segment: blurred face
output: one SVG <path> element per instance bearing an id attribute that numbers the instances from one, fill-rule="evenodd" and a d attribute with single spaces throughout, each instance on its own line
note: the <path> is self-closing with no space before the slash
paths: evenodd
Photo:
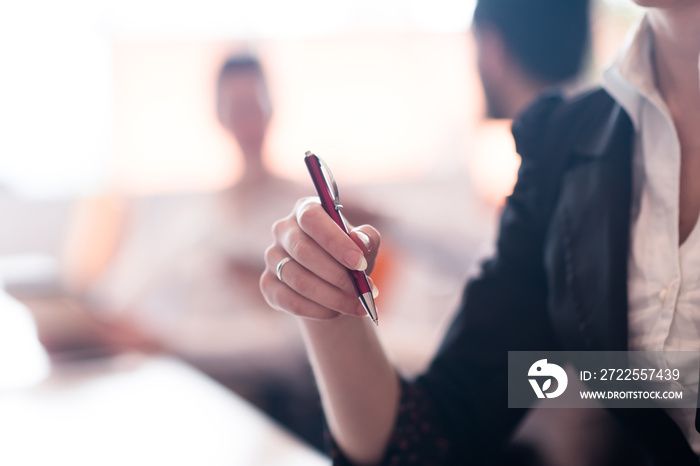
<path id="1" fill-rule="evenodd" d="M 477 65 L 484 94 L 486 103 L 487 118 L 509 118 L 503 98 L 502 88 L 505 71 L 505 52 L 499 36 L 489 29 L 474 27 L 474 36 L 476 40 L 477 52 Z"/>
<path id="2" fill-rule="evenodd" d="M 480 70 L 481 79 L 486 105 L 486 118 L 499 119 L 509 118 L 510 116 L 506 110 L 501 98 L 501 95 L 498 91 L 498 86 L 493 83 L 484 72 L 483 70 Z"/>
<path id="3" fill-rule="evenodd" d="M 221 81 L 219 87 L 219 119 L 222 124 L 236 139 L 244 153 L 259 153 L 264 141 L 271 112 L 271 107 L 265 83 L 260 73 L 255 70 L 245 70 L 227 74 Z"/>

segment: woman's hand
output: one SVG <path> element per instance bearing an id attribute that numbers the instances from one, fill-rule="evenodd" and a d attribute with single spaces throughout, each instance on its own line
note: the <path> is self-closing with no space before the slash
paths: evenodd
<path id="1" fill-rule="evenodd" d="M 346 268 L 371 272 L 380 242 L 380 236 L 377 230 L 367 224 L 350 230 L 350 237 L 325 213 L 317 198 L 310 197 L 299 199 L 290 215 L 276 222 L 272 228 L 274 242 L 265 252 L 266 267 L 260 279 L 260 290 L 271 307 L 299 316 L 314 319 L 331 319 L 342 314 L 358 316 L 365 316 L 366 312 L 359 301 Z M 287 257 L 291 259 L 283 265 L 278 276 L 278 264 Z M 376 296 L 376 288 L 370 278 L 370 283 Z"/>

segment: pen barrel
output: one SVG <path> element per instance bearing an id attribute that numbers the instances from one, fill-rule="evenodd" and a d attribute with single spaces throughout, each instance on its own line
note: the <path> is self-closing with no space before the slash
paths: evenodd
<path id="1" fill-rule="evenodd" d="M 321 169 L 320 161 L 317 156 L 313 155 L 305 156 L 305 162 L 320 200 L 322 206 L 326 212 L 343 231 L 348 235 L 348 231 L 340 212 L 336 208 L 334 199 L 331 193 L 331 189 L 328 185 Z"/>
<path id="2" fill-rule="evenodd" d="M 367 276 L 363 271 L 352 270 L 348 269 L 348 272 L 352 279 L 353 284 L 358 295 L 362 295 L 366 293 L 371 293 L 372 291 L 368 281 Z"/>
<path id="3" fill-rule="evenodd" d="M 311 154 L 305 157 L 305 163 L 309 172 L 318 195 L 322 206 L 326 212 L 341 229 L 349 236 L 347 227 L 341 214 L 336 208 L 335 202 L 331 190 L 321 169 L 321 163 L 316 155 Z M 348 269 L 348 272 L 359 297 L 365 293 L 371 293 L 371 289 L 365 272 Z"/>

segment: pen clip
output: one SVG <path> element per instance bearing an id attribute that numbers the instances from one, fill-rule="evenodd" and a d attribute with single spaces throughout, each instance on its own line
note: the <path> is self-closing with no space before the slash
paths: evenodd
<path id="1" fill-rule="evenodd" d="M 318 160 L 320 165 L 321 171 L 326 181 L 328 187 L 333 198 L 334 209 L 339 212 L 344 208 L 340 203 L 338 187 L 334 177 L 330 169 L 326 163 L 320 157 L 316 156 Z"/>

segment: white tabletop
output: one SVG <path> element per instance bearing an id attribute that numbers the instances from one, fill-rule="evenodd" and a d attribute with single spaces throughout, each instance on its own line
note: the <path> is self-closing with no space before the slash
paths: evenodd
<path id="1" fill-rule="evenodd" d="M 109 365 L 84 366 L 67 374 L 55 374 L 40 386 L 29 389 L 0 392 L 0 464 L 18 466 L 33 465 L 120 465 L 272 465 L 299 466 L 329 465 L 330 461 L 291 435 L 255 408 L 188 365 L 175 359 L 132 355 L 118 359 Z"/>

